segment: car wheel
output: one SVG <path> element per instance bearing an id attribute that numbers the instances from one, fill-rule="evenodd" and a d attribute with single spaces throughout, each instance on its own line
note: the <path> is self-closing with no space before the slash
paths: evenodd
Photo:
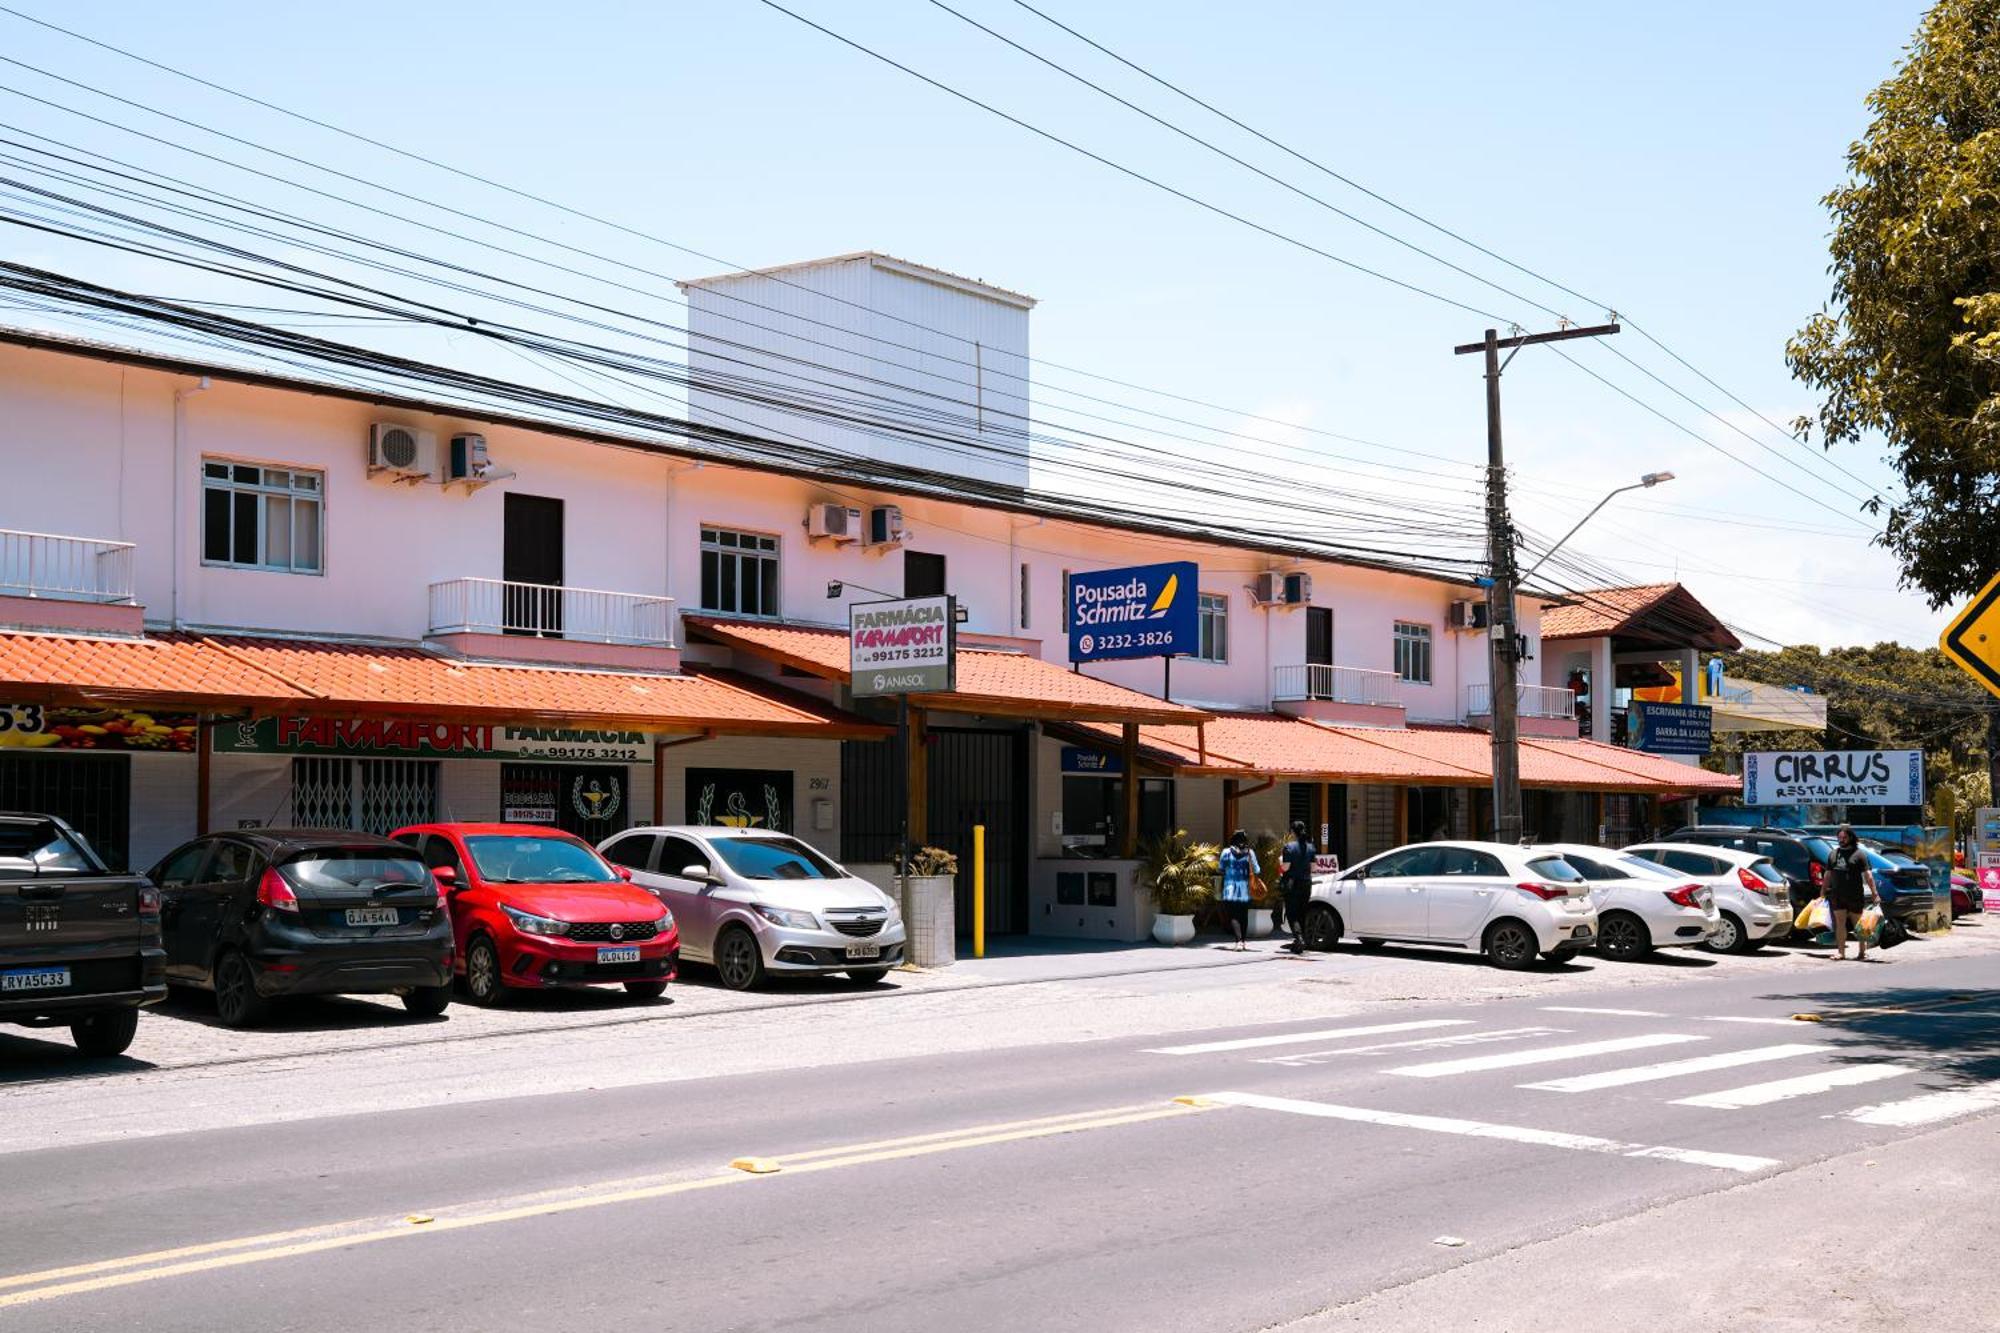
<path id="1" fill-rule="evenodd" d="M 1540 952 L 1536 936 L 1524 923 L 1510 919 L 1496 923 L 1486 934 L 1485 954 L 1492 964 L 1505 970 L 1519 970 L 1527 967 L 1535 961 Z"/>
<path id="2" fill-rule="evenodd" d="M 625 991 L 630 995 L 641 1000 L 657 1000 L 665 995 L 669 984 L 665 981 L 628 981 L 623 983 Z"/>
<path id="3" fill-rule="evenodd" d="M 755 988 L 761 981 L 765 971 L 759 945 L 750 931 L 740 926 L 730 926 L 717 937 L 713 951 L 714 963 L 723 985 L 730 990 L 745 991 Z"/>
<path id="4" fill-rule="evenodd" d="M 72 1039 L 80 1054 L 96 1057 L 109 1057 L 122 1054 L 135 1038 L 139 1011 L 135 1008 L 96 1014 L 70 1025 Z"/>
<path id="5" fill-rule="evenodd" d="M 468 995 L 477 1004 L 493 1008 L 504 1004 L 508 998 L 497 948 L 491 940 L 482 936 L 474 939 L 467 948 L 465 959 L 465 982 Z"/>
<path id="6" fill-rule="evenodd" d="M 403 1005 L 411 1015 L 419 1017 L 435 1017 L 445 1013 L 452 996 L 452 986 L 448 983 L 443 985 L 415 987 L 401 996 Z"/>
<path id="7" fill-rule="evenodd" d="M 885 979 L 890 969 L 883 967 L 848 969 L 846 974 L 850 981 L 858 985 L 876 985 Z"/>
<path id="8" fill-rule="evenodd" d="M 1653 950 L 1650 934 L 1642 919 L 1625 912 L 1616 912 L 1600 917 L 1598 947 L 1606 957 L 1620 961 L 1635 961 L 1643 958 Z"/>
<path id="9" fill-rule="evenodd" d="M 256 1025 L 268 1013 L 269 1003 L 256 991 L 254 975 L 248 961 L 240 953 L 232 951 L 223 955 L 217 966 L 215 974 L 215 994 L 218 1017 L 224 1025 L 233 1028 L 245 1028 Z"/>
<path id="10" fill-rule="evenodd" d="M 1744 954 L 1752 951 L 1759 946 L 1750 939 L 1741 920 L 1731 913 L 1721 913 L 1718 930 L 1706 943 L 1706 947 L 1715 953 Z"/>
<path id="11" fill-rule="evenodd" d="M 1330 907 L 1317 905 L 1308 909 L 1303 918 L 1303 934 L 1306 947 L 1314 951 L 1324 952 L 1334 950 L 1343 933 L 1343 925 L 1337 911 Z"/>

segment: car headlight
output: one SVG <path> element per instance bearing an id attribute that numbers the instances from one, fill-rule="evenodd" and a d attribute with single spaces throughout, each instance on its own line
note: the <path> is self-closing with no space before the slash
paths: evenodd
<path id="1" fill-rule="evenodd" d="M 673 930 L 675 926 L 675 919 L 671 910 L 663 907 L 662 912 L 657 924 L 657 933 L 664 934 Z"/>
<path id="2" fill-rule="evenodd" d="M 525 934 L 544 936 L 566 936 L 571 930 L 570 923 L 539 916 L 502 904 L 502 910 L 515 928 Z"/>
<path id="3" fill-rule="evenodd" d="M 755 903 L 752 908 L 765 919 L 775 925 L 786 928 L 808 930 L 817 929 L 819 923 L 811 912 L 773 907 Z"/>

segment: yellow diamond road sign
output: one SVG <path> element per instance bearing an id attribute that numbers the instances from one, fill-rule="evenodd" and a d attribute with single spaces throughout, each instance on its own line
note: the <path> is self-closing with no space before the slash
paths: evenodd
<path id="1" fill-rule="evenodd" d="M 1954 619 L 1941 637 L 1940 646 L 1944 654 L 1996 695 L 2000 695 L 2000 575 L 1996 575 Z"/>

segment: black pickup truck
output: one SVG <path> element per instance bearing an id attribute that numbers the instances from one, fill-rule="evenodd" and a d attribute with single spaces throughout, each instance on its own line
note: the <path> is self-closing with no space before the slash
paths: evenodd
<path id="1" fill-rule="evenodd" d="M 58 818 L 34 814 L 0 813 L 0 1022 L 37 1027 L 68 1026 L 78 1049 L 86 1055 L 109 1056 L 124 1052 L 135 1036 L 139 1008 L 163 1000 L 166 989 L 158 891 L 145 876 L 109 872 L 86 839 Z"/>

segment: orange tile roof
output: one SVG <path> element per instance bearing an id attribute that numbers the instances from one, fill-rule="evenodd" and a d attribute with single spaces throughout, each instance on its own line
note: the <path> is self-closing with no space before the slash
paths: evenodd
<path id="1" fill-rule="evenodd" d="M 268 707 L 306 701 L 310 696 L 251 665 L 220 654 L 191 638 L 103 638 L 33 634 L 0 634 L 0 690 L 12 701 L 89 702 L 146 702 L 186 706 Z"/>
<path id="2" fill-rule="evenodd" d="M 885 729 L 800 694 L 731 673 L 664 675 L 462 663 L 413 647 L 383 647 L 248 637 L 169 634 L 142 639 L 100 639 L 10 633 L 0 636 L 0 697 L 18 700 L 131 701 L 270 713 L 291 711 L 479 717 L 483 720 L 588 721 L 650 731 L 722 731 L 741 734 L 878 735 Z"/>
<path id="3" fill-rule="evenodd" d="M 957 688 L 949 693 L 914 695 L 911 701 L 935 709 L 1018 717 L 1122 722 L 1193 723 L 1210 716 L 1201 710 L 1164 701 L 1021 653 L 961 647 L 957 655 Z M 845 684 L 850 673 L 847 637 L 840 629 L 703 617 L 684 617 L 684 624 L 693 632 L 775 663 Z"/>
<path id="4" fill-rule="evenodd" d="M 1575 604 L 1550 607 L 1540 618 L 1541 637 L 1546 641 L 1634 634 L 1661 641 L 1684 642 L 1690 647 L 1733 651 L 1742 647 L 1735 635 L 1677 581 L 1657 584 L 1580 590 Z"/>
<path id="5" fill-rule="evenodd" d="M 1491 782 L 1491 741 L 1487 732 L 1458 727 L 1367 728 L 1338 726 L 1276 713 L 1221 714 L 1198 729 L 1190 726 L 1144 726 L 1140 733 L 1142 755 L 1153 763 L 1192 776 L 1233 777 L 1267 776 L 1392 785 L 1484 786 Z M 1589 741 L 1524 738 L 1519 746 L 1523 785 L 1532 788 L 1650 794 L 1736 790 L 1738 780 L 1657 757 Z M 1088 723 L 1075 729 L 1085 737 L 1114 749 L 1119 739 L 1116 727 Z"/>

